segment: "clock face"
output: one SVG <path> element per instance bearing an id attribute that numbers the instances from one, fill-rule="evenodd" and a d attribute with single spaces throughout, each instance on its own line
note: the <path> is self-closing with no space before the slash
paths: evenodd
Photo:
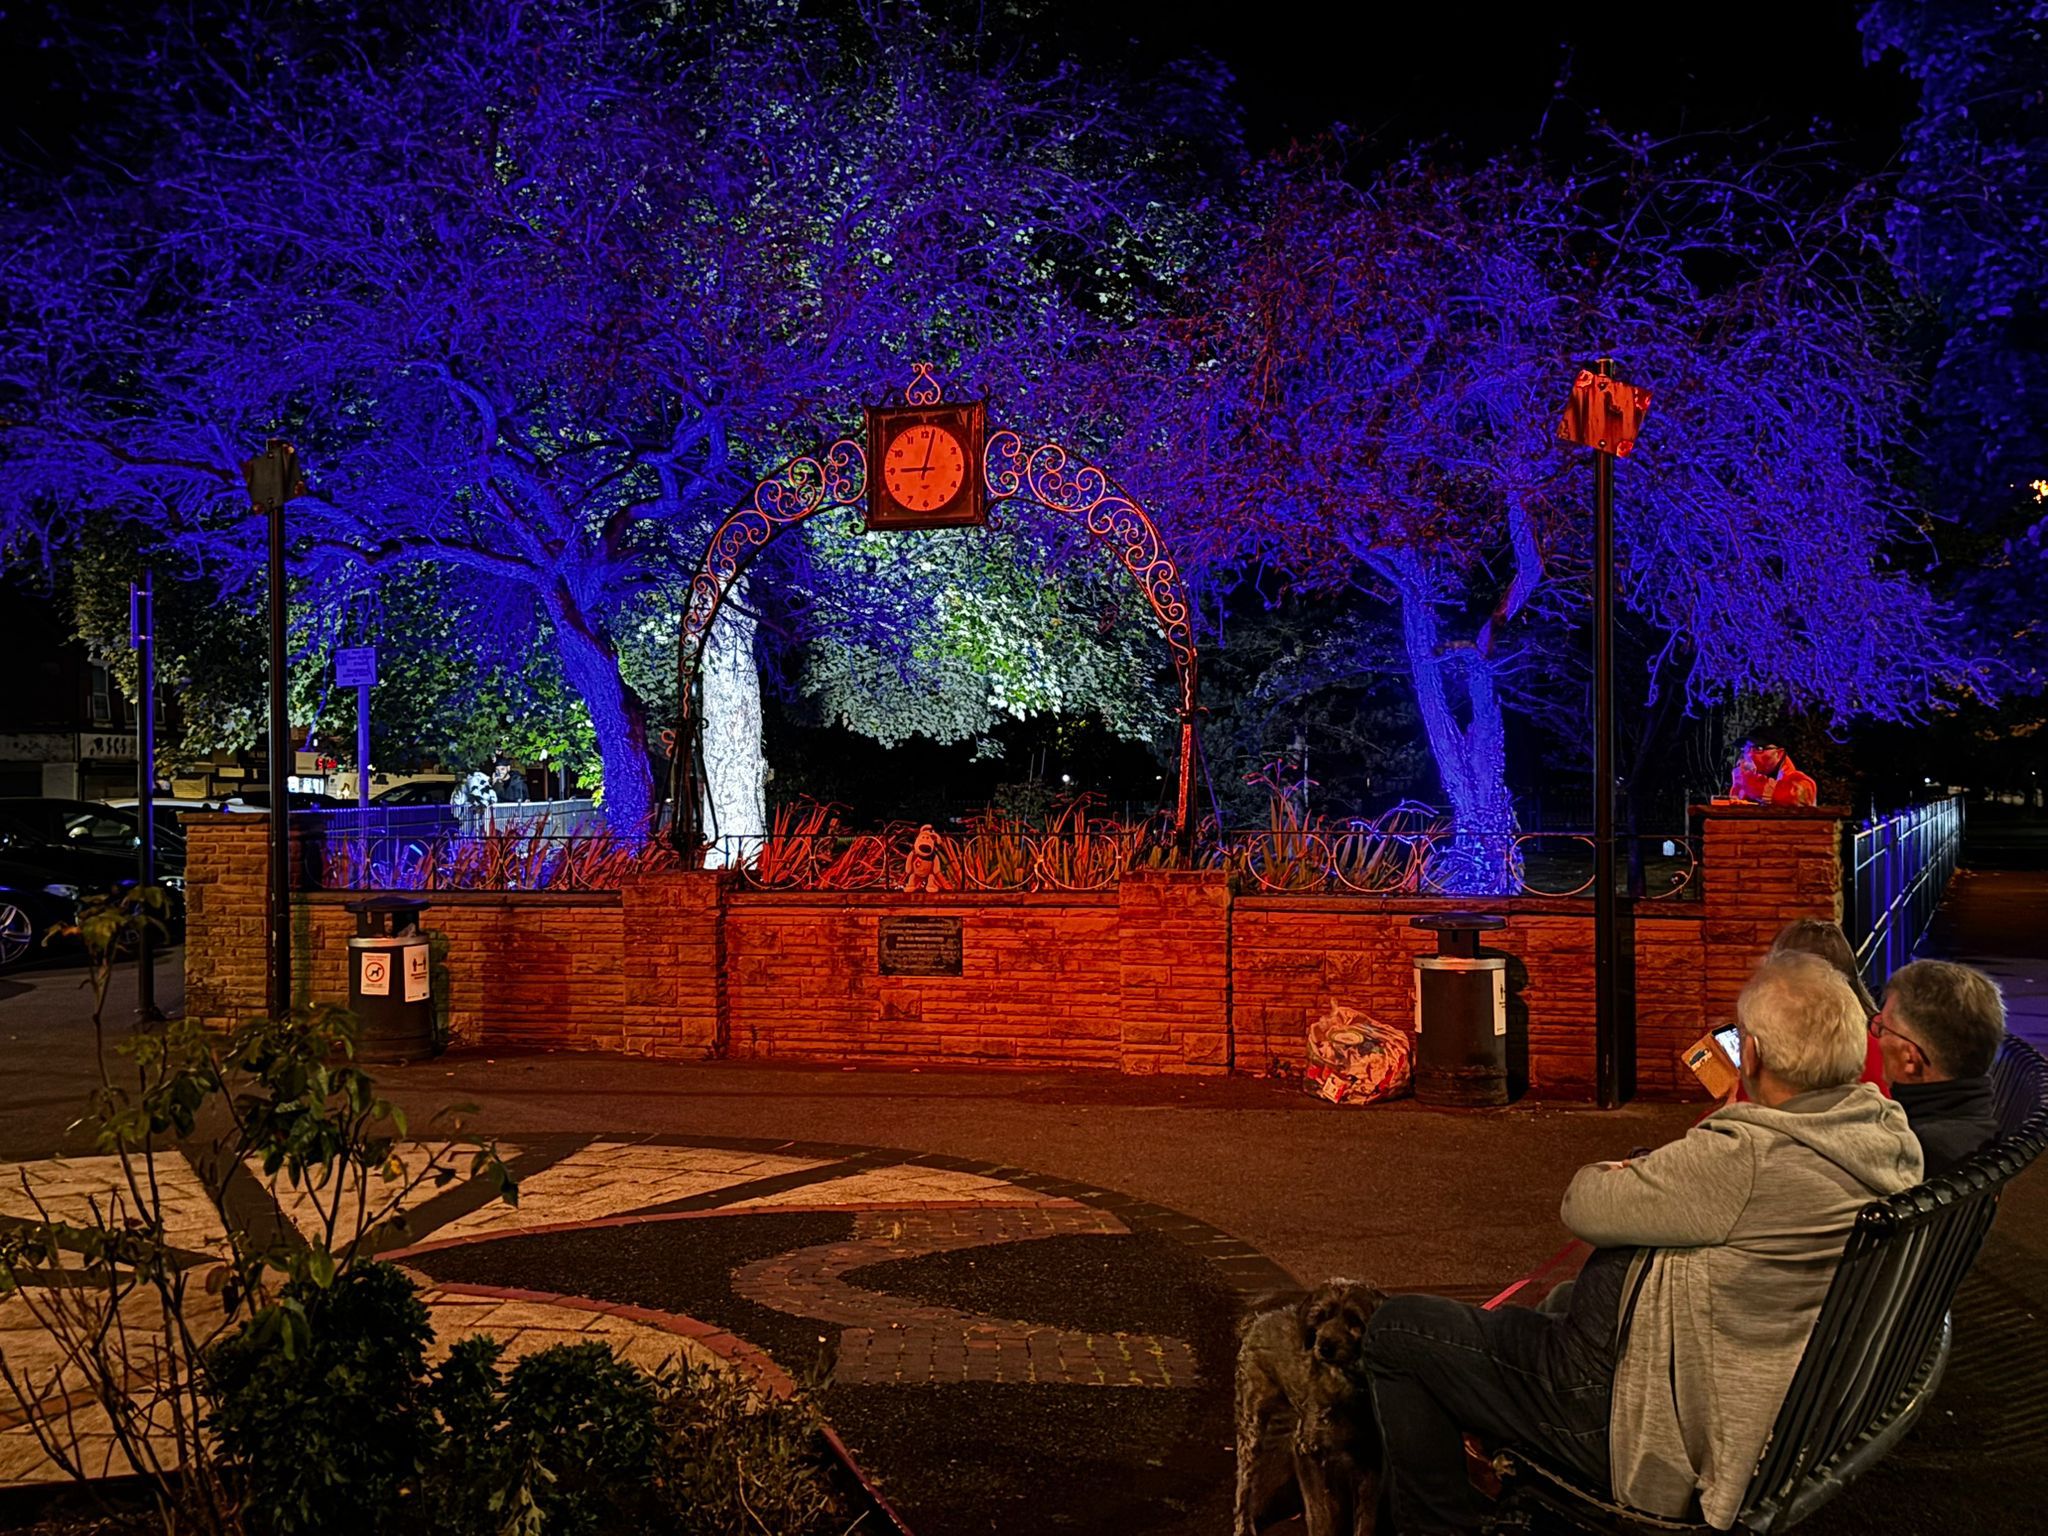
<path id="1" fill-rule="evenodd" d="M 883 456 L 882 479 L 889 494 L 901 507 L 914 512 L 931 512 L 951 502 L 963 485 L 968 469 L 967 454 L 961 439 L 945 425 L 912 424 L 890 439 Z"/>

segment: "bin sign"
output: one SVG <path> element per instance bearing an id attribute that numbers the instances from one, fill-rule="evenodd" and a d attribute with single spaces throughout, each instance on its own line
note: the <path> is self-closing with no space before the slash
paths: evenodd
<path id="1" fill-rule="evenodd" d="M 388 952 L 364 951 L 361 956 L 360 989 L 363 996 L 388 996 L 391 989 L 391 969 L 392 957 Z"/>
<path id="2" fill-rule="evenodd" d="M 430 951 L 427 945 L 412 945 L 405 950 L 405 1001 L 409 1003 L 427 1000 L 430 994 Z"/>

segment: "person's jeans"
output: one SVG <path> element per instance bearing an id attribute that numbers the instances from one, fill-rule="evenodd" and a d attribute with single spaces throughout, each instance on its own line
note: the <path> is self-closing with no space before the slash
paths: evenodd
<path id="1" fill-rule="evenodd" d="M 1364 1355 L 1386 1454 L 1386 1477 L 1396 1533 L 1405 1536 L 1476 1530 L 1486 1516 L 1487 1505 L 1468 1480 L 1462 1437 L 1468 1431 L 1490 1445 L 1519 1446 L 1607 1488 L 1610 1474 L 1608 1432 L 1613 1365 L 1573 1347 L 1559 1316 L 1512 1308 L 1491 1312 L 1442 1298 L 1405 1294 L 1388 1299 L 1376 1312 L 1365 1335 Z"/>

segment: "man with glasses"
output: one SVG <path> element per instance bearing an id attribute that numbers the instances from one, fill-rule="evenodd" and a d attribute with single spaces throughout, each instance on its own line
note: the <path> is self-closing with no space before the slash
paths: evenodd
<path id="1" fill-rule="evenodd" d="M 1883 1051 L 1886 1075 L 1923 1151 L 1928 1178 L 1944 1173 L 1998 1135 L 1990 1071 L 2005 1033 L 2004 1005 L 1997 983 L 1975 969 L 1943 961 L 1916 961 L 1890 975 L 1882 1008 L 1870 1025 Z"/>

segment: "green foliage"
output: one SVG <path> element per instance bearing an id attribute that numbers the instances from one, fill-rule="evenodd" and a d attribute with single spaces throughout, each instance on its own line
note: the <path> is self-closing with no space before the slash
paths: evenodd
<path id="1" fill-rule="evenodd" d="M 341 1009 L 311 1009 L 218 1034 L 186 1019 L 138 1028 L 109 1053 L 101 1020 L 113 966 L 166 907 L 161 889 L 131 889 L 85 902 L 75 931 L 85 944 L 94 994 L 99 1083 L 74 1131 L 118 1168 L 114 1187 L 81 1223 L 58 1220 L 47 1210 L 0 1230 L 0 1287 L 57 1343 L 72 1390 L 58 1397 L 25 1388 L 0 1355 L 0 1377 L 24 1406 L 25 1425 L 48 1457 L 79 1479 L 93 1474 L 78 1452 L 81 1413 L 140 1470 L 166 1528 L 229 1535 L 242 1531 L 251 1482 L 301 1530 L 321 1481 L 397 1477 L 416 1427 L 402 1422 L 350 1448 L 326 1395 L 351 1391 L 404 1417 L 412 1411 L 385 1389 L 416 1372 L 424 1322 L 393 1328 L 389 1315 L 413 1316 L 387 1282 L 353 1279 L 364 1260 L 363 1236 L 392 1221 L 417 1193 L 467 1175 L 492 1181 L 509 1201 L 517 1190 L 491 1145 L 461 1141 L 459 1120 L 440 1132 L 463 1150 L 409 1147 L 407 1119 L 354 1061 L 356 1023 Z M 160 1160 L 187 1163 L 219 1210 L 229 1181 L 251 1164 L 309 1195 L 310 1230 L 252 1231 L 230 1225 L 223 1259 L 194 1258 Z M 220 1348 L 234 1398 L 234 1430 L 217 1435 L 204 1428 L 216 1413 L 212 1360 Z M 298 1444 L 312 1459 L 300 1467 L 271 1466 L 272 1450 L 236 1457 L 234 1437 L 263 1446 Z M 26 1283 L 62 1255 L 75 1283 L 52 1287 Z M 292 1379 L 305 1395 L 296 1411 L 278 1393 Z"/>
<path id="2" fill-rule="evenodd" d="M 777 1401 L 755 1393 L 730 1373 L 692 1365 L 662 1374 L 655 1418 L 658 1439 L 653 1459 L 653 1482 L 667 1531 L 677 1536 L 753 1536 L 764 1529 L 782 1536 L 805 1536 L 841 1529 L 841 1509 L 821 1461 L 820 1420 L 808 1397 Z"/>
<path id="3" fill-rule="evenodd" d="M 425 1353 L 431 1334 L 427 1311 L 407 1276 L 386 1264 L 366 1264 L 325 1287 L 296 1281 L 284 1293 L 303 1309 L 307 1337 L 301 1349 L 287 1353 L 281 1337 L 249 1324 L 209 1354 L 215 1410 L 211 1420 L 224 1454 L 242 1469 L 250 1523 L 277 1536 L 368 1536 L 399 1528 L 401 1493 L 428 1455 L 436 1434 L 425 1392 Z"/>
<path id="4" fill-rule="evenodd" d="M 553 1346 L 521 1360 L 508 1375 L 503 1395 L 504 1441 L 531 1490 L 541 1529 L 551 1536 L 605 1536 L 646 1521 L 648 1466 L 654 1443 L 656 1392 L 651 1377 L 614 1356 L 605 1343 Z"/>
<path id="5" fill-rule="evenodd" d="M 986 756 L 1000 751 L 988 737 L 1002 721 L 1094 711 L 1114 736 L 1139 742 L 1163 738 L 1171 722 L 1170 657 L 1150 611 L 1126 573 L 1095 549 L 1068 549 L 1054 531 L 865 535 L 845 524 L 810 532 L 810 553 L 832 582 L 812 593 L 816 634 L 801 648 L 796 685 L 820 718 L 893 746 L 917 734 L 941 744 L 979 738 Z"/>
<path id="6" fill-rule="evenodd" d="M 502 1342 L 479 1334 L 456 1342 L 427 1388 L 428 1400 L 443 1429 L 421 1478 L 421 1524 L 437 1536 L 500 1536 L 515 1506 L 530 1520 L 534 1508 L 530 1488 L 512 1476 L 512 1454 L 502 1435 Z"/>

